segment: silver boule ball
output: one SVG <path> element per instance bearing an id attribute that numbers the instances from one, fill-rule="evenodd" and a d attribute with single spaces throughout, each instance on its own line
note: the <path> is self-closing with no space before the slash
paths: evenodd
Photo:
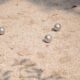
<path id="1" fill-rule="evenodd" d="M 5 31 L 4 27 L 0 27 L 0 35 L 2 35 L 6 32 Z"/>
<path id="2" fill-rule="evenodd" d="M 47 43 L 50 43 L 52 40 L 52 36 L 49 34 L 45 36 L 43 41 Z"/>
<path id="3" fill-rule="evenodd" d="M 59 31 L 61 28 L 61 24 L 57 23 L 56 23 L 52 29 L 54 31 Z"/>

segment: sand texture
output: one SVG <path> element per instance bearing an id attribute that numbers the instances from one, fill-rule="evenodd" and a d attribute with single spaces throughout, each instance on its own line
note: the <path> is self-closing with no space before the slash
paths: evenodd
<path id="1" fill-rule="evenodd" d="M 0 35 L 0 80 L 80 80 L 80 0 L 0 0 L 0 26 L 3 26 L 5 29 L 5 33 L 4 35 Z M 52 36 L 52 40 L 51 43 L 46 43 L 43 41 L 44 37 L 46 34 L 50 34 Z M 51 30 L 56 23 L 60 23 L 61 25 L 61 30 L 57 32 Z"/>

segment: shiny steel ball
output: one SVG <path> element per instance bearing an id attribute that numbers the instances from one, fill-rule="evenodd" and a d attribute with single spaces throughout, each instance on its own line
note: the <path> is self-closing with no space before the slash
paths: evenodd
<path id="1" fill-rule="evenodd" d="M 49 34 L 45 36 L 43 40 L 44 42 L 49 43 L 52 41 L 52 36 Z"/>
<path id="2" fill-rule="evenodd" d="M 2 35 L 6 32 L 5 31 L 4 27 L 0 27 L 0 35 Z"/>
<path id="3" fill-rule="evenodd" d="M 61 24 L 57 23 L 56 23 L 52 29 L 54 31 L 59 31 L 61 28 Z"/>

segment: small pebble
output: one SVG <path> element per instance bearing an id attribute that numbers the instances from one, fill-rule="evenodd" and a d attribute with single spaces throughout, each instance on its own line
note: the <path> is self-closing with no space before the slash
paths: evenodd
<path id="1" fill-rule="evenodd" d="M 76 8 L 77 6 L 78 5 L 73 5 L 72 8 Z"/>
<path id="2" fill-rule="evenodd" d="M 59 31 L 61 28 L 61 24 L 57 23 L 56 23 L 52 29 L 54 31 Z"/>
<path id="3" fill-rule="evenodd" d="M 45 36 L 43 40 L 44 42 L 49 43 L 52 41 L 52 36 L 49 34 Z"/>
<path id="4" fill-rule="evenodd" d="M 6 32 L 5 31 L 4 27 L 0 27 L 0 35 L 2 35 Z"/>

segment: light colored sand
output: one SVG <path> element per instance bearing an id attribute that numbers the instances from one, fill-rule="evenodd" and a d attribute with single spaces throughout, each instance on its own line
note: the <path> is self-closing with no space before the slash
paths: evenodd
<path id="1" fill-rule="evenodd" d="M 62 76 L 64 80 L 80 80 L 80 15 L 79 13 L 78 15 L 80 9 L 79 7 L 72 10 L 72 12 L 68 10 L 60 9 L 59 10 L 55 8 L 54 9 L 46 10 L 46 8 L 38 6 L 37 4 L 30 2 L 27 0 L 18 0 L 18 3 L 17 0 L 12 0 L 4 3 L 0 4 L 0 24 L 5 27 L 5 35 L 1 35 L 0 38 L 0 67 L 1 71 L 0 74 L 1 78 L 0 80 L 6 80 L 2 74 L 6 72 L 5 71 L 9 70 L 12 72 L 7 75 L 10 75 L 10 79 L 7 80 L 25 80 L 25 79 L 24 79 L 19 78 L 20 74 L 20 69 L 22 68 L 21 74 L 24 76 L 29 75 L 30 74 L 28 73 L 23 70 L 26 69 L 22 66 L 27 65 L 35 64 L 35 68 L 39 68 L 44 70 L 43 74 L 43 77 L 46 77 L 50 75 L 56 75 L 56 73 L 58 77 Z M 46 34 L 51 34 L 53 38 L 52 42 L 49 44 L 44 43 L 42 40 Z M 58 22 L 62 25 L 61 31 L 57 32 L 55 32 L 51 31 L 51 29 L 55 23 L 59 23 Z M 24 59 L 28 59 L 28 61 L 23 63 L 19 63 Z M 33 80 L 33 77 L 32 79 L 26 78 L 26 79 L 27 80 Z M 52 80 L 56 77 L 54 76 L 54 78 L 53 79 L 49 79 L 47 80 Z M 32 75 L 36 73 L 31 73 L 30 75 Z M 35 78 L 34 80 L 37 80 Z M 56 80 L 58 80 L 57 78 Z M 77 12 L 78 10 L 78 13 Z"/>

